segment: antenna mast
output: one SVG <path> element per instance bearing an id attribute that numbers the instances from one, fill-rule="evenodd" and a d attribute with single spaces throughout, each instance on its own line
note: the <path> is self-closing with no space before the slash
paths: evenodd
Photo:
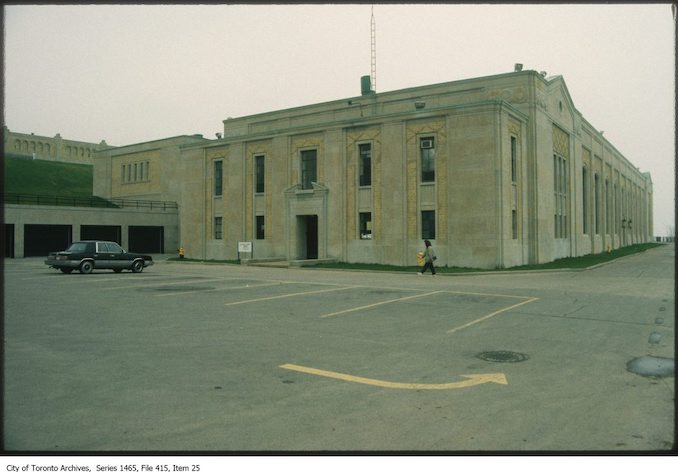
<path id="1" fill-rule="evenodd" d="M 376 28 L 374 15 L 373 10 L 374 8 L 372 4 L 371 25 L 371 88 L 373 92 L 376 92 Z"/>

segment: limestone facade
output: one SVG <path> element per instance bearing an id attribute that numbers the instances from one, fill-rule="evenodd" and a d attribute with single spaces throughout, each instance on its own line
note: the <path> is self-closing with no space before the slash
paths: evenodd
<path id="1" fill-rule="evenodd" d="M 111 147 L 103 139 L 99 144 L 65 139 L 58 133 L 53 137 L 40 136 L 32 133 L 20 133 L 11 131 L 5 126 L 3 130 L 3 138 L 4 154 L 35 159 L 84 164 L 93 164 L 94 153 Z"/>
<path id="2" fill-rule="evenodd" d="M 595 253 L 652 239 L 652 183 L 649 174 L 640 172 L 576 110 L 562 77 L 546 78 L 532 70 L 511 73 L 375 94 L 225 120 L 223 136 L 215 140 L 181 137 L 98 152 L 94 160 L 95 194 L 104 197 L 128 197 L 178 201 L 179 207 L 179 240 L 188 257 L 204 259 L 237 259 L 239 242 L 251 242 L 254 259 L 334 259 L 342 261 L 415 266 L 424 239 L 430 239 L 438 255 L 437 265 L 496 268 L 551 261 L 558 258 Z"/>

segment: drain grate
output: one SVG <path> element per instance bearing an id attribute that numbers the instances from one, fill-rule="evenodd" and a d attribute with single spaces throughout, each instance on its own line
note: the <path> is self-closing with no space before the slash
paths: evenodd
<path id="1" fill-rule="evenodd" d="M 486 351 L 480 353 L 475 356 L 482 360 L 490 362 L 507 363 L 513 363 L 522 362 L 530 358 L 527 354 L 509 351 Z"/>

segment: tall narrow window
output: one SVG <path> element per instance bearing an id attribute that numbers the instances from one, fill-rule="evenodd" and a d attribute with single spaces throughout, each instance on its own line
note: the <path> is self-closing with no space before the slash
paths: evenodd
<path id="1" fill-rule="evenodd" d="M 421 164 L 421 181 L 422 183 L 435 181 L 435 145 L 433 137 L 420 138 Z"/>
<path id="2" fill-rule="evenodd" d="M 512 239 L 518 239 L 518 227 L 517 212 L 514 208 L 511 213 L 512 217 Z"/>
<path id="3" fill-rule="evenodd" d="M 256 189 L 256 193 L 263 193 L 265 190 L 265 156 L 259 155 L 255 157 L 255 161 Z"/>
<path id="4" fill-rule="evenodd" d="M 569 185 L 568 184 L 567 162 L 565 158 L 559 155 L 553 154 L 554 171 L 554 234 L 555 238 L 566 238 L 568 234 L 568 199 L 567 194 Z"/>
<path id="5" fill-rule="evenodd" d="M 595 234 L 600 234 L 600 215 L 601 211 L 600 204 L 600 188 L 599 175 L 596 173 L 594 176 L 594 216 Z"/>
<path id="6" fill-rule="evenodd" d="M 302 189 L 312 189 L 313 187 L 312 183 L 317 181 L 317 150 L 306 150 L 301 152 L 301 183 Z"/>
<path id="7" fill-rule="evenodd" d="M 360 158 L 359 169 L 360 174 L 359 177 L 359 186 L 371 186 L 371 144 L 367 144 L 359 144 L 359 160 Z"/>
<path id="8" fill-rule="evenodd" d="M 606 226 L 605 233 L 609 234 L 613 233 L 612 229 L 613 225 L 612 220 L 613 214 L 611 194 L 609 186 L 609 181 L 607 178 L 605 181 L 605 214 Z"/>
<path id="9" fill-rule="evenodd" d="M 263 215 L 257 215 L 256 218 L 256 238 L 259 239 L 265 239 L 265 219 Z"/>
<path id="10" fill-rule="evenodd" d="M 368 240 L 372 239 L 372 217 L 371 212 L 360 212 L 359 215 L 359 221 L 360 239 L 364 240 Z"/>
<path id="11" fill-rule="evenodd" d="M 515 136 L 511 136 L 511 181 L 515 184 L 517 181 L 517 140 Z"/>
<path id="12" fill-rule="evenodd" d="M 586 167 L 583 167 L 582 172 L 582 222 L 583 234 L 588 234 L 589 232 L 588 214 L 589 198 L 589 193 L 588 172 Z"/>
<path id="13" fill-rule="evenodd" d="M 219 160 L 214 162 L 214 196 L 221 196 L 223 192 L 223 161 Z"/>
<path id="14" fill-rule="evenodd" d="M 613 185 L 614 191 L 613 189 L 614 199 L 614 233 L 617 234 L 619 233 L 620 211 L 620 204 L 619 189 L 616 183 Z"/>
<path id="15" fill-rule="evenodd" d="M 223 237 L 223 217 L 215 217 L 214 220 L 214 239 L 222 239 Z"/>
<path id="16" fill-rule="evenodd" d="M 422 239 L 435 239 L 436 234 L 435 229 L 435 211 L 431 210 L 421 211 L 422 229 Z"/>

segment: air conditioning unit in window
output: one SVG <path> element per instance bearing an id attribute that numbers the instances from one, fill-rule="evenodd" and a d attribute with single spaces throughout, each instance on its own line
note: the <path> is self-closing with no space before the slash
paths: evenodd
<path id="1" fill-rule="evenodd" d="M 434 147 L 433 144 L 433 139 L 421 139 L 420 143 L 420 147 L 423 149 L 430 149 Z"/>

